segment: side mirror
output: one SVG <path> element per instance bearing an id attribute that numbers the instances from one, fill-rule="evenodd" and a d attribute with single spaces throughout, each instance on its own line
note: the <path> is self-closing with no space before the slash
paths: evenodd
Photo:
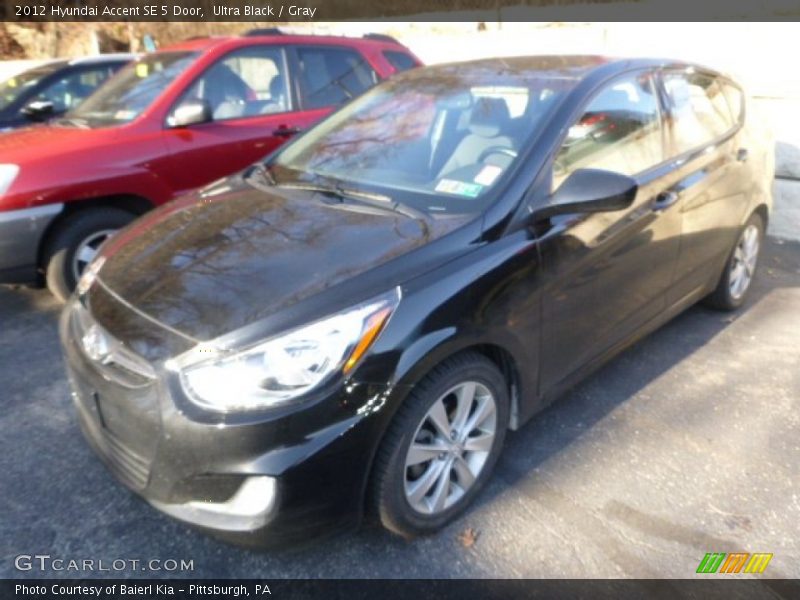
<path id="1" fill-rule="evenodd" d="M 45 120 L 54 113 L 54 105 L 51 101 L 41 100 L 34 100 L 24 106 L 21 111 L 24 116 L 33 121 L 41 121 Z"/>
<path id="2" fill-rule="evenodd" d="M 206 100 L 195 99 L 183 102 L 172 112 L 167 122 L 170 127 L 177 128 L 187 127 L 187 126 L 209 122 L 212 120 L 212 113 L 210 105 Z"/>
<path id="3" fill-rule="evenodd" d="M 566 179 L 552 196 L 550 203 L 533 211 L 536 219 L 544 219 L 561 214 L 609 212 L 628 208 L 634 201 L 638 188 L 637 182 L 630 177 L 609 171 L 595 169 L 580 169 L 575 171 Z"/>

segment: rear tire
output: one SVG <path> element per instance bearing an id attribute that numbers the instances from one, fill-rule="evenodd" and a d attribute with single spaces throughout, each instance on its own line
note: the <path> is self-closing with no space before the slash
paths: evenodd
<path id="1" fill-rule="evenodd" d="M 101 243 L 111 235 L 135 219 L 135 215 L 124 210 L 112 208 L 97 208 L 82 210 L 69 217 L 57 225 L 47 242 L 43 263 L 47 285 L 52 294 L 62 302 L 67 300 L 77 284 L 80 273 L 96 252 Z"/>
<path id="2" fill-rule="evenodd" d="M 490 477 L 501 451 L 509 420 L 509 398 L 507 382 L 494 363 L 478 353 L 466 353 L 452 358 L 438 366 L 415 387 L 396 414 L 379 449 L 373 474 L 372 489 L 373 506 L 384 527 L 406 538 L 433 533 L 450 523 L 469 506 Z"/>
<path id="3" fill-rule="evenodd" d="M 715 290 L 703 300 L 704 304 L 717 310 L 730 311 L 738 309 L 746 300 L 755 275 L 764 234 L 764 221 L 758 213 L 754 213 L 743 227 L 729 256 L 717 286 Z"/>

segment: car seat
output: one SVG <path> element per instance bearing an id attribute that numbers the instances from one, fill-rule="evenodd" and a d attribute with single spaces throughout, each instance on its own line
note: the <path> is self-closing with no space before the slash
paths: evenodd
<path id="1" fill-rule="evenodd" d="M 506 133 L 511 120 L 509 110 L 505 100 L 498 98 L 480 98 L 472 107 L 468 129 L 469 133 L 459 142 L 451 156 L 440 171 L 440 177 L 463 167 L 477 164 L 483 152 L 490 148 L 495 147 L 514 149 L 514 142 Z"/>

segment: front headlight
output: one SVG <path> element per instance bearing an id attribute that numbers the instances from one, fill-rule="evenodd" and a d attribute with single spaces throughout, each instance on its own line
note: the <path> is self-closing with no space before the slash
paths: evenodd
<path id="1" fill-rule="evenodd" d="M 0 164 L 0 195 L 5 194 L 15 179 L 19 172 L 19 166 L 12 164 Z"/>
<path id="2" fill-rule="evenodd" d="M 261 409 L 284 405 L 302 396 L 336 374 L 346 374 L 352 371 L 383 329 L 400 300 L 400 289 L 396 290 L 348 310 L 280 335 L 247 350 L 190 364 L 202 354 L 213 350 L 200 347 L 168 364 L 168 368 L 178 371 L 183 389 L 193 402 L 204 408 L 221 412 Z"/>

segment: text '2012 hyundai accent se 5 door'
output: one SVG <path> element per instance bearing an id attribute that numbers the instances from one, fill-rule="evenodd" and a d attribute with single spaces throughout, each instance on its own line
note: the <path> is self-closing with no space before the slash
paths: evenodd
<path id="1" fill-rule="evenodd" d="M 466 509 L 491 474 L 508 428 L 518 428 L 565 388 L 626 345 L 701 298 L 727 310 L 741 305 L 750 286 L 770 205 L 768 178 L 770 161 L 744 126 L 743 92 L 729 78 L 701 68 L 650 60 L 610 61 L 593 57 L 539 57 L 487 61 L 419 69 L 381 84 L 261 163 L 146 215 L 108 242 L 85 274 L 62 319 L 62 337 L 80 421 L 86 437 L 117 477 L 159 510 L 228 539 L 248 544 L 281 543 L 347 527 L 372 511 L 387 528 L 406 536 L 435 531 Z"/>

